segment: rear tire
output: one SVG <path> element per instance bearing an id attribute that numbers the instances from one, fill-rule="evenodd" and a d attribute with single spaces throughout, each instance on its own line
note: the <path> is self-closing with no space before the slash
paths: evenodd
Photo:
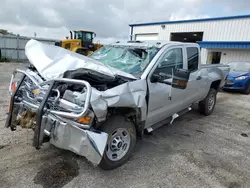
<path id="1" fill-rule="evenodd" d="M 99 165 L 102 169 L 106 170 L 110 170 L 118 167 L 124 164 L 128 160 L 132 153 L 135 147 L 136 143 L 136 130 L 132 122 L 130 122 L 123 117 L 124 116 L 112 116 L 101 126 L 100 130 L 109 134 L 108 138 L 107 145 L 104 152 L 103 157 Z"/>
<path id="2" fill-rule="evenodd" d="M 205 115 L 206 116 L 210 115 L 213 111 L 216 103 L 217 93 L 218 92 L 214 89 L 212 88 L 211 87 L 205 99 L 199 102 L 199 109 L 200 113 Z"/>
<path id="3" fill-rule="evenodd" d="M 250 94 L 250 81 L 246 86 L 243 92 L 243 93 L 247 95 Z"/>

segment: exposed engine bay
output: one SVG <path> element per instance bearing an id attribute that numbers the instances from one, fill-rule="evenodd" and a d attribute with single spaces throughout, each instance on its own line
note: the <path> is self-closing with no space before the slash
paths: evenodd
<path id="1" fill-rule="evenodd" d="M 63 78 L 68 78 L 73 79 L 84 80 L 90 83 L 91 86 L 95 88 L 99 91 L 104 91 L 111 88 L 115 87 L 129 81 L 135 80 L 133 79 L 132 79 L 124 77 L 118 75 L 114 77 L 111 77 L 97 72 L 92 70 L 89 70 L 81 68 L 76 70 L 70 71 L 66 71 L 63 76 Z"/>
<path id="2" fill-rule="evenodd" d="M 70 112 L 79 112 L 83 109 L 81 107 L 85 102 L 80 99 L 84 92 L 84 86 L 79 85 L 75 84 L 66 83 L 62 84 L 58 82 L 54 87 L 54 88 L 48 101 L 46 105 L 46 109 L 59 110 Z M 119 76 L 114 78 L 109 76 L 104 75 L 94 71 L 83 69 L 78 69 L 73 71 L 66 71 L 63 76 L 63 78 L 82 80 L 89 82 L 91 86 L 99 91 L 104 91 L 124 83 L 132 79 Z M 47 87 L 44 88 L 44 91 L 38 89 L 32 82 L 32 80 L 26 77 L 17 94 L 18 97 L 17 100 L 19 102 L 24 99 L 29 102 L 38 104 L 42 102 L 43 96 L 46 91 Z M 16 129 L 16 126 L 19 125 L 23 128 L 30 128 L 34 130 L 36 118 L 35 120 L 36 113 L 23 108 L 18 114 L 17 118 L 11 125 L 13 130 Z M 31 65 L 26 71 L 30 73 L 36 73 L 37 75 L 35 78 L 40 81 L 44 80 L 40 76 L 35 67 Z M 79 105 L 77 108 L 74 104 Z M 74 106 L 74 108 L 71 107 Z"/>

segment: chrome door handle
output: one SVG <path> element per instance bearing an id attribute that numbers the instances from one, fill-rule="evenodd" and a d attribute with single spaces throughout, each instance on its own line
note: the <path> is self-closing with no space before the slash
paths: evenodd
<path id="1" fill-rule="evenodd" d="M 199 76 L 195 79 L 197 80 L 201 80 L 202 78 L 203 77 Z"/>

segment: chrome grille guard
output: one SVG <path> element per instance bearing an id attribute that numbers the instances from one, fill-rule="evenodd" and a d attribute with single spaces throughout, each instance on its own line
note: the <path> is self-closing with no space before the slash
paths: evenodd
<path id="1" fill-rule="evenodd" d="M 38 150 L 42 144 L 44 135 L 44 126 L 42 126 L 42 118 L 45 112 L 48 113 L 54 114 L 54 115 L 72 119 L 77 119 L 83 116 L 87 113 L 90 104 L 91 90 L 92 92 L 91 87 L 89 83 L 85 81 L 81 80 L 69 79 L 63 78 L 59 78 L 39 83 L 33 76 L 26 71 L 25 71 L 17 69 L 12 73 L 9 89 L 11 96 L 9 111 L 5 126 L 7 127 L 11 127 L 11 130 L 15 130 L 11 125 L 12 119 L 12 115 L 16 98 L 17 98 L 17 94 L 19 90 L 25 79 L 25 78 L 29 78 L 38 88 L 44 91 L 44 88 L 41 86 L 48 85 L 50 86 L 47 88 L 40 105 L 31 103 L 33 102 L 22 100 L 23 105 L 25 105 L 29 108 L 35 109 L 36 111 L 36 121 L 35 132 L 33 142 L 34 148 L 35 146 Z M 80 113 L 68 112 L 57 110 L 46 109 L 45 107 L 48 100 L 54 88 L 55 84 L 57 84 L 58 83 L 67 83 L 81 85 L 85 87 L 86 96 L 84 104 L 83 109 Z M 12 87 L 13 81 L 17 73 L 21 73 L 23 75 L 14 92 L 12 92 Z"/>
<path id="2" fill-rule="evenodd" d="M 79 85 L 82 85 L 86 87 L 86 97 L 83 109 L 84 110 L 80 113 L 72 113 L 56 110 L 52 110 L 48 109 L 49 112 L 54 114 L 60 116 L 67 118 L 77 119 L 85 115 L 89 107 L 90 102 L 91 92 L 92 90 L 90 85 L 88 82 L 81 80 L 72 79 L 62 78 L 58 78 L 51 80 L 39 83 L 26 71 L 20 70 L 21 69 L 16 69 L 13 73 L 11 77 L 11 79 L 9 87 L 9 92 L 13 97 L 12 89 L 11 89 L 16 73 L 20 73 L 24 75 L 24 77 L 28 77 L 37 87 L 43 91 L 44 91 L 44 87 L 43 89 L 42 86 L 47 85 L 54 85 L 59 82 L 62 83 L 67 83 Z M 33 108 L 37 108 L 38 110 L 39 106 L 37 105 L 27 101 L 24 101 L 24 104 Z M 45 93 L 51 93 L 51 90 L 54 90 L 52 86 L 50 91 L 49 89 L 45 91 L 47 92 Z M 22 84 L 20 81 L 19 86 L 16 90 L 18 90 L 20 86 Z M 48 100 L 44 101 L 47 102 L 47 101 Z"/>

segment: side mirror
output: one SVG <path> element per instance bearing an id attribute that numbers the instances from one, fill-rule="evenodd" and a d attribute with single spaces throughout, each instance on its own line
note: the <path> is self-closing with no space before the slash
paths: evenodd
<path id="1" fill-rule="evenodd" d="M 191 73 L 187 70 L 181 69 L 176 69 L 174 72 L 172 83 L 172 87 L 174 88 L 181 89 L 185 89 L 187 86 L 189 80 L 190 74 Z"/>
<path id="2" fill-rule="evenodd" d="M 189 80 L 190 74 L 191 73 L 187 70 L 181 69 L 175 69 L 173 76 L 168 74 L 167 77 L 160 74 L 153 74 L 151 77 L 151 82 L 153 83 L 160 82 L 158 83 L 163 83 L 169 85 L 170 85 L 174 88 L 181 89 L 185 89 L 187 86 Z M 167 78 L 172 78 L 172 82 L 170 81 L 166 81 Z"/>
<path id="3" fill-rule="evenodd" d="M 153 74 L 151 77 L 150 81 L 152 82 L 150 83 L 155 83 L 160 82 L 161 78 L 160 75 L 156 74 Z"/>

